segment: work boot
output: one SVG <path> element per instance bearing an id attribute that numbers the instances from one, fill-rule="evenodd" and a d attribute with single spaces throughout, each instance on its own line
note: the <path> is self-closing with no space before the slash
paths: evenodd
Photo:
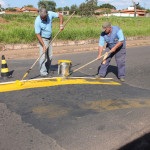
<path id="1" fill-rule="evenodd" d="M 120 78 L 121 83 L 122 82 L 125 82 L 125 79 L 124 78 Z"/>
<path id="2" fill-rule="evenodd" d="M 96 75 L 95 78 L 98 79 L 104 78 L 105 77 L 99 76 L 101 75 Z"/>
<path id="3" fill-rule="evenodd" d="M 41 74 L 39 75 L 43 78 L 47 78 L 48 76 L 48 74 L 44 75 L 45 74 Z"/>

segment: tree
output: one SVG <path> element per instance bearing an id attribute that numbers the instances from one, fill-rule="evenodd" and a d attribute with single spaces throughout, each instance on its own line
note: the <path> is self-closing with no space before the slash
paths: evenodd
<path id="1" fill-rule="evenodd" d="M 40 0 L 38 3 L 38 8 L 40 9 L 41 8 L 45 8 L 49 11 L 55 11 L 56 9 L 56 3 L 53 1 Z"/>
<path id="2" fill-rule="evenodd" d="M 104 13 L 107 14 L 107 17 L 108 17 L 108 14 L 112 13 L 111 12 L 111 10 L 109 9 L 105 9 Z"/>
<path id="3" fill-rule="evenodd" d="M 70 10 L 70 14 L 72 14 L 75 10 L 75 14 L 77 14 L 78 9 L 77 4 L 76 6 L 75 4 L 71 6 Z"/>
<path id="4" fill-rule="evenodd" d="M 57 11 L 62 11 L 63 9 L 64 8 L 60 7 L 55 10 Z"/>
<path id="5" fill-rule="evenodd" d="M 95 10 L 97 7 L 97 0 L 86 0 L 86 3 L 82 3 L 79 7 L 79 13 L 81 16 L 86 15 L 84 16 L 89 16 L 93 15 Z"/>
<path id="6" fill-rule="evenodd" d="M 87 7 L 85 3 L 81 3 L 83 4 L 80 4 L 78 12 L 80 13 L 78 14 L 82 16 L 86 15 Z"/>
<path id="7" fill-rule="evenodd" d="M 137 4 L 136 9 L 145 10 L 145 8 L 139 5 L 138 6 Z"/>
<path id="8" fill-rule="evenodd" d="M 88 10 L 87 15 L 90 16 L 88 15 L 93 15 L 97 5 L 97 0 L 87 0 L 87 6 Z"/>
<path id="9" fill-rule="evenodd" d="M 115 9 L 116 11 L 116 7 L 108 3 L 104 4 L 99 6 L 101 7 L 98 8 L 104 8 Z"/>
<path id="10" fill-rule="evenodd" d="M 33 7 L 33 5 L 26 5 L 23 7 Z"/>
<path id="11" fill-rule="evenodd" d="M 0 3 L 0 13 L 2 10 L 2 5 Z"/>
<path id="12" fill-rule="evenodd" d="M 150 9 L 147 9 L 146 13 L 150 13 Z"/>
<path id="13" fill-rule="evenodd" d="M 16 9 L 12 8 L 6 8 L 6 10 L 11 11 L 16 11 Z"/>
<path id="14" fill-rule="evenodd" d="M 65 6 L 64 9 L 64 11 L 69 11 L 69 7 L 67 6 Z"/>

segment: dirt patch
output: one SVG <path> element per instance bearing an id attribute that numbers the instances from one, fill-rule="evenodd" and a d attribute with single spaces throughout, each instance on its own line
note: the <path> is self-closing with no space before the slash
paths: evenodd
<path id="1" fill-rule="evenodd" d="M 0 23 L 3 24 L 4 24 L 8 22 L 4 20 L 6 19 L 3 19 L 1 16 L 0 19 Z"/>

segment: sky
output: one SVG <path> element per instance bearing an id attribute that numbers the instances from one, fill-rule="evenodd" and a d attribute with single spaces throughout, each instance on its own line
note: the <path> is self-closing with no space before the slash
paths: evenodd
<path id="1" fill-rule="evenodd" d="M 1 4 L 3 8 L 12 7 L 18 7 L 20 8 L 24 6 L 25 5 L 32 5 L 36 8 L 38 8 L 37 3 L 40 1 L 38 0 L 0 0 L 0 4 Z M 98 5 L 101 5 L 105 3 L 108 3 L 116 7 L 117 10 L 125 9 L 132 5 L 132 0 L 98 0 Z M 70 7 L 71 5 L 76 4 L 78 6 L 82 3 L 86 1 L 84 0 L 54 0 L 52 1 L 56 2 L 56 8 L 61 7 L 69 6 Z M 147 9 L 150 9 L 150 0 L 134 0 L 134 2 L 138 3 L 139 1 L 140 6 L 141 6 Z"/>

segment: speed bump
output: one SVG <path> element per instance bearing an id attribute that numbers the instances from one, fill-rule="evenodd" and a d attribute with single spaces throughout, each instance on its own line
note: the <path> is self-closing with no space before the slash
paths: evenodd
<path id="1" fill-rule="evenodd" d="M 14 81 L 10 82 L 8 82 L 0 83 L 0 92 L 4 92 L 20 90 L 34 88 L 46 87 L 55 86 L 67 85 L 80 84 L 91 84 L 95 85 L 99 84 L 106 85 L 122 85 L 119 83 L 115 82 L 111 80 L 98 80 L 95 78 L 89 78 L 77 77 L 69 78 L 59 77 L 56 77 L 52 78 L 44 78 L 28 80 L 24 80 L 20 81 L 20 84 L 16 84 L 18 83 Z"/>

